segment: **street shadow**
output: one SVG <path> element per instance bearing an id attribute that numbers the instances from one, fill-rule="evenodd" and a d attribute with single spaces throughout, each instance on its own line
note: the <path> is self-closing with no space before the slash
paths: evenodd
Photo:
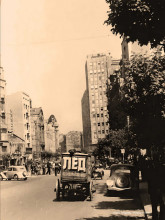
<path id="1" fill-rule="evenodd" d="M 131 190 L 127 190 L 119 191 L 112 190 L 112 191 L 105 192 L 104 196 L 109 197 L 120 197 L 122 199 L 129 199 L 134 198 L 139 196 L 139 192 L 137 190 L 136 192 Z"/>
<path id="2" fill-rule="evenodd" d="M 87 197 L 82 195 L 78 195 L 80 196 L 65 196 L 63 199 L 61 195 L 60 200 L 57 200 L 56 198 L 52 201 L 55 202 L 79 202 L 80 201 L 81 202 L 87 200 Z"/>
<path id="3" fill-rule="evenodd" d="M 136 200 L 132 201 L 134 200 L 126 200 L 122 201 L 106 201 L 100 202 L 96 205 L 93 207 L 96 209 L 109 209 L 124 210 L 129 210 L 129 211 L 133 210 L 137 210 L 137 206 L 138 206 L 142 205 L 140 203 L 140 201 Z"/>
<path id="4" fill-rule="evenodd" d="M 85 218 L 81 219 L 83 218 L 79 219 L 75 219 L 78 220 L 141 220 L 139 219 L 144 220 L 146 219 L 143 217 L 130 217 L 121 215 L 117 216 L 113 215 L 112 216 L 106 217 L 100 217 L 102 216 L 97 217 Z"/>

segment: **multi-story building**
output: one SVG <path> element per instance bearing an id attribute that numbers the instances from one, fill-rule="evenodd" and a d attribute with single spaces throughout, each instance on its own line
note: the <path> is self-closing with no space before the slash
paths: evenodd
<path id="1" fill-rule="evenodd" d="M 44 129 L 45 131 L 45 151 L 46 151 L 54 153 L 58 150 L 59 146 L 59 126 L 56 119 L 54 115 L 51 115 L 48 120 L 45 121 Z"/>
<path id="2" fill-rule="evenodd" d="M 88 151 L 93 151 L 99 139 L 105 138 L 109 133 L 109 118 L 107 108 L 107 97 L 106 93 L 107 87 L 107 81 L 109 77 L 115 70 L 119 68 L 119 60 L 112 60 L 110 53 L 106 54 L 99 54 L 91 55 L 87 56 L 86 67 L 85 65 L 86 77 L 86 90 L 84 93 L 82 100 L 82 111 L 83 133 L 83 138 L 84 148 Z"/>
<path id="3" fill-rule="evenodd" d="M 6 96 L 6 104 L 7 112 L 10 114 L 12 111 L 12 125 L 13 133 L 22 139 L 25 140 L 25 148 L 23 151 L 24 153 L 29 155 L 29 158 L 33 157 L 32 156 L 32 150 L 31 137 L 30 114 L 30 110 L 32 106 L 30 97 L 29 96 L 29 95 L 23 92 L 17 92 Z"/>
<path id="4" fill-rule="evenodd" d="M 81 151 L 82 147 L 82 133 L 78 131 L 71 131 L 67 133 L 66 136 L 66 150 L 68 151 L 72 149 L 73 149 Z"/>
<path id="5" fill-rule="evenodd" d="M 2 67 L 0 67 L 0 159 L 2 162 L 2 155 L 8 153 L 9 151 L 9 144 L 7 136 L 7 131 L 6 114 L 6 80 L 4 78 L 4 72 Z"/>
<path id="6" fill-rule="evenodd" d="M 44 130 L 44 117 L 43 112 L 41 107 L 37 108 L 31 108 L 30 110 L 31 128 L 31 139 L 32 147 L 33 159 L 40 159 L 41 157 L 41 152 L 43 152 L 45 151 L 45 147 Z"/>

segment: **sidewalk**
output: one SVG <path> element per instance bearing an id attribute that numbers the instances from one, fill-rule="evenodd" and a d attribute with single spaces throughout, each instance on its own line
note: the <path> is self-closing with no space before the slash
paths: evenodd
<path id="1" fill-rule="evenodd" d="M 142 204 L 144 208 L 144 210 L 146 217 L 147 220 L 152 219 L 152 209 L 151 205 L 150 196 L 148 193 L 148 186 L 147 182 L 140 182 L 139 187 L 139 192 Z M 165 194 L 163 197 L 163 198 L 165 202 Z M 159 211 L 159 208 L 158 209 Z"/>

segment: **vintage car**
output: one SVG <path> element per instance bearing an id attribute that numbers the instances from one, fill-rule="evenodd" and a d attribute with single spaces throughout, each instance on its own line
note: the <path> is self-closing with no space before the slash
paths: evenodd
<path id="1" fill-rule="evenodd" d="M 118 191 L 127 190 L 125 189 L 135 190 L 135 192 L 138 188 L 139 182 L 139 173 L 135 166 L 128 164 L 113 164 L 110 168 L 110 176 L 107 180 L 106 182 L 107 188 L 107 192 L 114 190 Z"/>
<path id="2" fill-rule="evenodd" d="M 104 171 L 103 168 L 102 168 L 98 166 L 99 167 L 95 166 L 92 171 L 92 178 L 97 179 L 97 178 L 101 178 L 102 179 L 104 175 Z"/>
<path id="3" fill-rule="evenodd" d="M 9 166 L 7 170 L 3 172 L 6 176 L 8 180 L 14 179 L 15 180 L 22 180 L 20 179 L 25 180 L 27 179 L 27 174 L 26 170 L 24 166 Z"/>

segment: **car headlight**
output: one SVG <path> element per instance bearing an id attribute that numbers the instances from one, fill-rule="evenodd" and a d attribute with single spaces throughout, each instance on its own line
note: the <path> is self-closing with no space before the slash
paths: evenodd
<path id="1" fill-rule="evenodd" d="M 108 186 L 113 186 L 114 184 L 114 180 L 110 179 L 112 180 L 107 180 L 106 183 Z"/>

